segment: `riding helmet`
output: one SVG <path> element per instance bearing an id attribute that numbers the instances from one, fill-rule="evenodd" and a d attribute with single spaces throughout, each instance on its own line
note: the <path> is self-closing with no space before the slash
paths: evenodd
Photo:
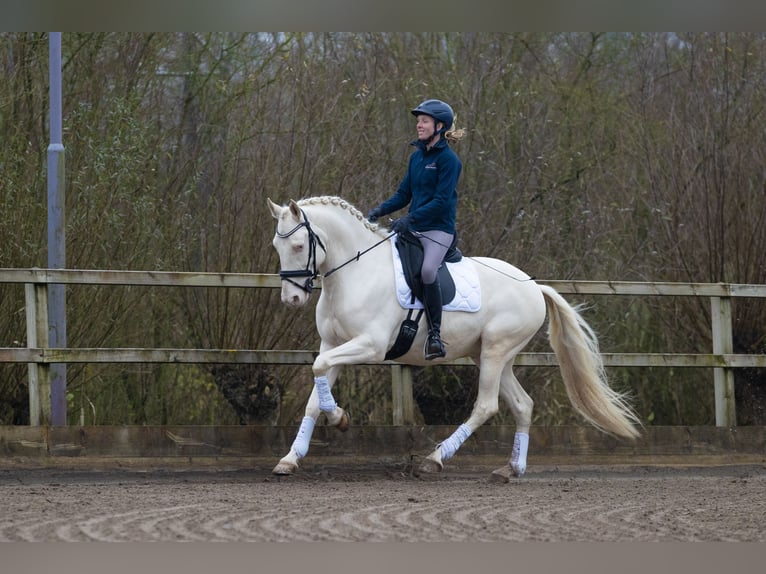
<path id="1" fill-rule="evenodd" d="M 443 132 L 449 130 L 453 123 L 454 119 L 454 113 L 451 107 L 446 103 L 437 99 L 428 99 L 419 104 L 416 108 L 412 109 L 411 113 L 416 116 L 422 114 L 427 115 L 444 124 Z"/>

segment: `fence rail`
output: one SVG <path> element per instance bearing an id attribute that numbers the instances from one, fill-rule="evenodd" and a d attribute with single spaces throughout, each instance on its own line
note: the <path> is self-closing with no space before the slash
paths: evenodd
<path id="1" fill-rule="evenodd" d="M 244 288 L 279 288 L 281 279 L 275 274 L 48 269 L 31 268 L 27 269 L 0 269 L 0 283 L 24 284 L 27 333 L 27 347 L 0 348 L 0 362 L 29 363 L 30 425 L 38 425 L 50 420 L 50 365 L 62 363 L 202 363 L 313 364 L 316 352 L 301 350 L 273 350 L 97 348 L 48 348 L 47 287 L 53 284 Z M 538 280 L 564 294 L 593 295 L 672 296 L 709 297 L 711 305 L 713 352 L 709 354 L 665 353 L 603 353 L 605 366 L 640 367 L 700 367 L 713 369 L 716 417 L 716 426 L 732 426 L 736 425 L 733 368 L 766 368 L 766 354 L 733 354 L 731 299 L 738 297 L 766 298 L 766 285 L 751 284 Z M 414 421 L 411 368 L 390 362 L 392 366 L 393 424 L 410 424 Z M 558 364 L 554 353 L 519 353 L 515 364 L 523 366 L 554 366 Z M 473 365 L 469 359 L 460 359 L 446 364 L 455 365 Z"/>

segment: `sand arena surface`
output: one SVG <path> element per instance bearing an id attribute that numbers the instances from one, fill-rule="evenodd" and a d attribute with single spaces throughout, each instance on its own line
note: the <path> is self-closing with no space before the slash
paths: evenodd
<path id="1" fill-rule="evenodd" d="M 316 541 L 425 542 L 446 541 L 733 541 L 766 542 L 766 464 L 693 467 L 611 466 L 535 466 L 525 477 L 504 482 L 491 479 L 490 468 L 448 467 L 437 477 L 416 477 L 407 465 L 383 463 L 362 465 L 322 464 L 308 466 L 292 477 L 273 477 L 267 464 L 246 468 L 57 468 L 0 467 L 0 487 L 3 503 L 0 513 L 0 541 L 252 541 L 271 542 Z"/>

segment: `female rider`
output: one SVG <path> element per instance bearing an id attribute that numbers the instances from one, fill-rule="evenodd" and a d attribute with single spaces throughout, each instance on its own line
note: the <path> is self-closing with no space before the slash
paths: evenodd
<path id="1" fill-rule="evenodd" d="M 387 200 L 369 212 L 368 220 L 375 223 L 379 217 L 392 213 L 409 205 L 408 213 L 392 222 L 391 230 L 397 232 L 410 231 L 419 238 L 424 250 L 421 277 L 423 285 L 423 301 L 429 329 L 424 351 L 425 359 L 430 360 L 446 355 L 440 332 L 442 309 L 442 297 L 437 273 L 456 234 L 457 183 L 462 169 L 462 162 L 448 144 L 463 138 L 464 130 L 453 130 L 455 115 L 451 107 L 441 100 L 427 99 L 410 111 L 417 119 L 417 140 L 412 142 L 416 149 L 410 156 L 407 171 L 396 192 Z"/>

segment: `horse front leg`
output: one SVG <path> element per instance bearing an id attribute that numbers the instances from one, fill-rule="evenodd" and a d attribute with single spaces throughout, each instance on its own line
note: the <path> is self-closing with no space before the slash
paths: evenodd
<path id="1" fill-rule="evenodd" d="M 313 397 L 316 393 L 319 411 L 325 414 L 330 425 L 335 427 L 344 433 L 349 427 L 349 417 L 345 410 L 338 406 L 332 393 L 332 387 L 337 375 L 338 367 L 328 370 L 332 375 L 327 374 L 314 377 L 314 388 L 312 392 Z"/>
<path id="2" fill-rule="evenodd" d="M 329 424 L 344 432 L 350 427 L 350 420 L 345 410 L 338 406 L 332 394 L 332 387 L 339 373 L 340 367 L 346 364 L 360 364 L 382 358 L 370 340 L 365 337 L 361 337 L 330 349 L 321 349 L 313 365 L 314 385 L 299 430 L 288 454 L 283 457 L 272 472 L 278 475 L 291 475 L 298 469 L 300 459 L 306 456 L 316 421 L 321 413 L 325 414 Z"/>
<path id="3" fill-rule="evenodd" d="M 377 344 L 369 335 L 361 335 L 338 346 L 321 350 L 312 367 L 314 375 L 314 388 L 318 396 L 319 410 L 325 414 L 330 425 L 336 426 L 342 431 L 348 430 L 349 418 L 345 410 L 338 406 L 332 394 L 332 387 L 341 366 L 348 365 L 360 364 L 382 360 L 384 352 L 378 348 L 382 345 Z"/>
<path id="4" fill-rule="evenodd" d="M 336 405 L 331 393 L 330 388 L 336 379 L 340 368 L 328 369 L 323 381 L 327 388 L 320 391 L 321 383 L 317 385 L 316 381 L 307 403 L 303 419 L 295 438 L 288 453 L 281 459 L 271 473 L 278 475 L 291 475 L 298 469 L 300 459 L 304 458 L 308 452 L 311 438 L 317 420 L 323 411 L 326 415 L 330 424 L 345 432 L 349 427 L 349 419 L 347 413 Z M 325 405 L 323 410 L 320 400 L 320 395 L 324 395 Z M 330 409 L 328 400 L 333 401 Z M 329 399 L 326 394 L 330 392 Z"/>

